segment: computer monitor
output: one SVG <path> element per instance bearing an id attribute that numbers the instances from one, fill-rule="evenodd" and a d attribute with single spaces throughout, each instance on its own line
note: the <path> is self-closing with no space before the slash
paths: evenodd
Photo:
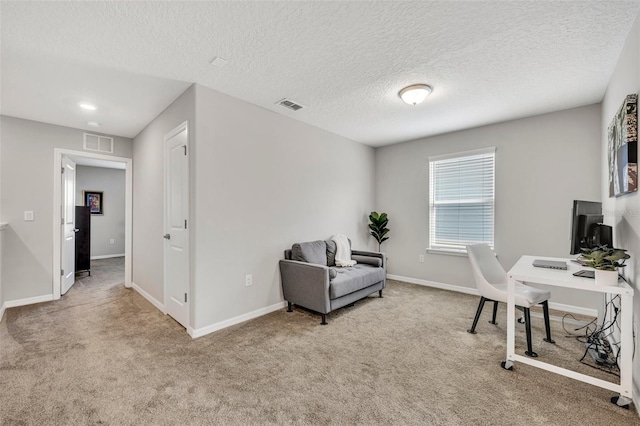
<path id="1" fill-rule="evenodd" d="M 592 248 L 601 245 L 606 245 L 612 248 L 612 227 L 603 224 L 602 205 L 600 202 L 574 200 L 572 214 L 571 237 L 570 254 L 581 254 L 581 248 Z"/>

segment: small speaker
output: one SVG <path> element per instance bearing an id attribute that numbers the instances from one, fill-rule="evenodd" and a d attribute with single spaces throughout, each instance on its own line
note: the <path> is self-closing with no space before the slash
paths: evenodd
<path id="1" fill-rule="evenodd" d="M 613 248 L 612 227 L 601 223 L 600 223 L 593 226 L 592 235 L 592 241 L 598 246 L 606 245 L 608 248 Z"/>

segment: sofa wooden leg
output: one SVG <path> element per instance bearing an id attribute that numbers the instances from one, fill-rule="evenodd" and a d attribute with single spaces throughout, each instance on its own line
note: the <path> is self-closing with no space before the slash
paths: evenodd
<path id="1" fill-rule="evenodd" d="M 383 298 L 382 291 L 383 290 L 379 290 L 379 298 Z"/>
<path id="2" fill-rule="evenodd" d="M 292 307 L 292 303 L 290 302 L 286 302 L 288 303 L 288 307 L 287 312 L 293 312 Z"/>
<path id="3" fill-rule="evenodd" d="M 328 323 L 326 321 L 326 314 L 321 314 L 322 316 L 322 320 L 321 325 L 327 325 Z"/>

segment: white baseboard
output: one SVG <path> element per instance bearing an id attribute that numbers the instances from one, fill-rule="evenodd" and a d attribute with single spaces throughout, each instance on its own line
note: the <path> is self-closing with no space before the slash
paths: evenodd
<path id="1" fill-rule="evenodd" d="M 414 284 L 463 293 L 472 295 L 481 296 L 476 288 L 472 288 L 451 284 L 442 283 L 397 275 L 387 274 L 387 278 L 390 279 Z M 598 315 L 597 309 L 593 309 L 572 305 L 563 304 L 554 302 L 549 302 L 549 308 L 566 312 L 589 316 L 593 317 L 597 317 Z"/>
<path id="2" fill-rule="evenodd" d="M 148 301 L 155 307 L 160 310 L 163 314 L 167 314 L 166 313 L 163 302 L 161 303 L 147 292 L 139 286 L 134 282 L 132 282 L 131 288 L 132 288 Z"/>
<path id="3" fill-rule="evenodd" d="M 287 304 L 283 301 L 254 311 L 231 318 L 211 325 L 196 329 L 189 327 L 187 330 L 190 336 L 194 339 L 237 324 L 262 316 L 278 310 L 284 308 Z"/>
<path id="4" fill-rule="evenodd" d="M 591 317 L 597 317 L 598 313 L 597 309 L 587 308 L 573 305 L 569 305 L 560 303 L 552 302 L 548 303 L 550 309 L 552 309 L 570 313 L 574 313 Z"/>
<path id="5" fill-rule="evenodd" d="M 52 294 L 28 298 L 14 300 L 12 301 L 6 301 L 3 306 L 5 309 L 15 307 L 46 302 L 54 300 Z"/>
<path id="6" fill-rule="evenodd" d="M 91 260 L 107 259 L 110 258 L 124 257 L 126 255 L 123 253 L 121 254 L 102 255 L 95 256 L 91 256 L 90 259 Z"/>
<path id="7" fill-rule="evenodd" d="M 476 288 L 472 288 L 466 287 L 450 284 L 442 283 L 431 281 L 408 277 L 401 276 L 397 275 L 387 274 L 387 278 L 390 279 L 414 284 L 457 292 L 473 295 L 480 296 L 480 294 Z"/>

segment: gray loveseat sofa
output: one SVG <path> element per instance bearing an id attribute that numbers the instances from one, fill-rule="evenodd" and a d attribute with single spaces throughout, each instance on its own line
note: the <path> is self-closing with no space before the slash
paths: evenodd
<path id="1" fill-rule="evenodd" d="M 337 309 L 353 303 L 377 291 L 381 297 L 386 284 L 386 258 L 384 253 L 352 250 L 352 259 L 358 263 L 352 267 L 335 267 L 335 257 L 336 247 L 334 241 L 317 241 L 294 244 L 291 249 L 285 251 L 285 259 L 280 260 L 281 279 L 284 297 L 288 304 L 288 312 L 292 312 L 293 304 L 318 312 L 322 315 L 322 325 L 326 325 L 326 314 Z"/>

